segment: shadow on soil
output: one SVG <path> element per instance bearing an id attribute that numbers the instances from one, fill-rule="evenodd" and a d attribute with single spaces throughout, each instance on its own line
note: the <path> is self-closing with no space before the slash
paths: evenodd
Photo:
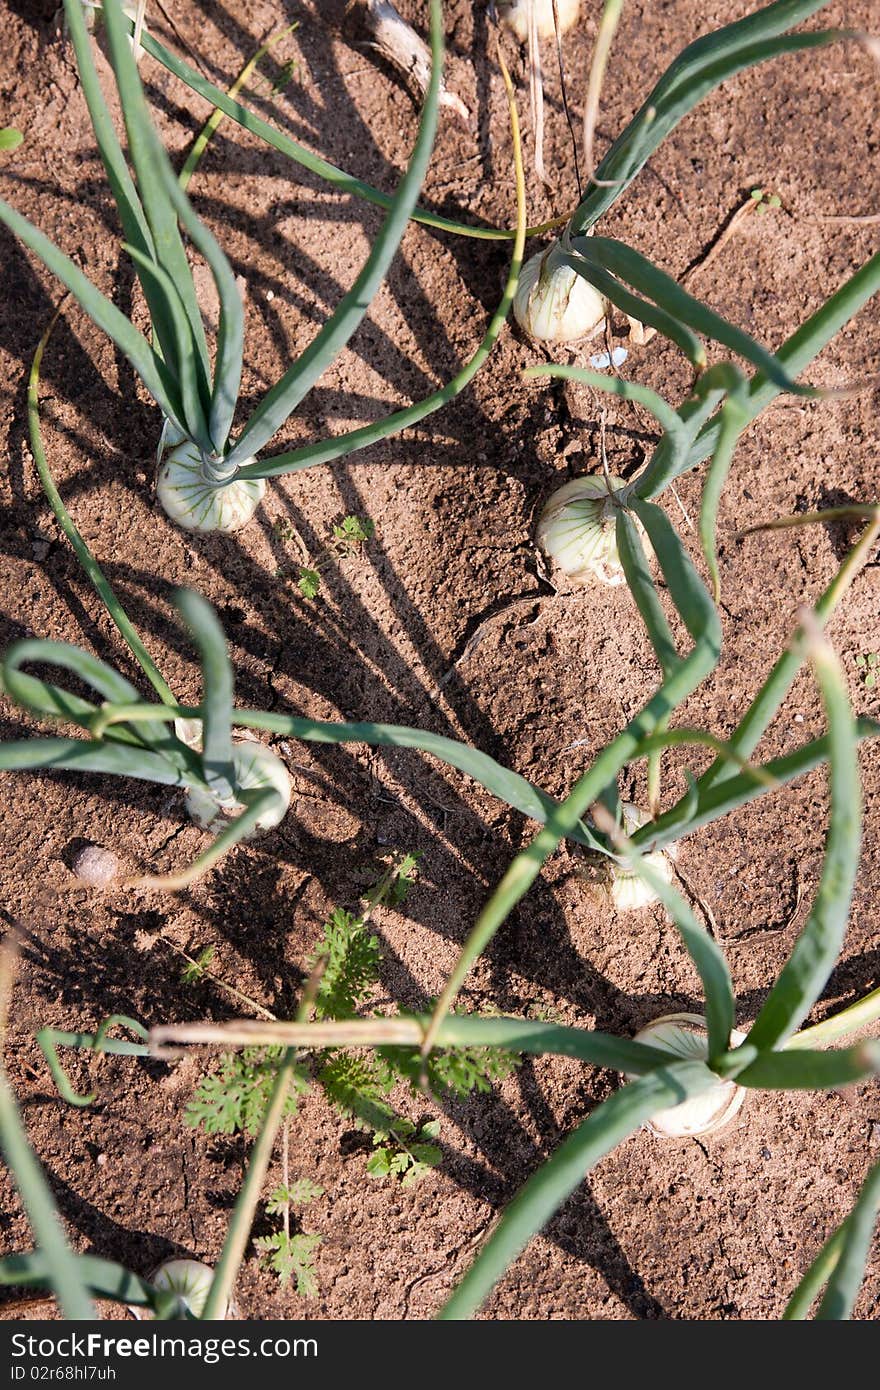
<path id="1" fill-rule="evenodd" d="M 376 822 L 386 821 L 396 844 L 428 853 L 434 883 L 476 880 L 480 897 L 489 891 L 528 832 L 522 818 L 499 807 L 483 816 L 460 794 L 455 779 L 414 753 L 384 750 L 365 760 L 340 747 L 304 744 L 296 804 L 276 833 L 214 872 L 210 906 L 187 895 L 186 907 L 248 960 L 270 1007 L 282 1017 L 293 1013 L 303 973 L 270 948 L 289 928 L 278 920 L 281 865 L 301 867 L 304 878 L 283 905 L 288 923 L 295 919 L 300 891 L 314 875 L 337 902 L 357 901 L 352 872 L 377 858 Z M 277 710 L 276 681 L 290 677 L 306 691 L 301 714 L 313 700 L 329 703 L 350 718 L 416 724 L 455 737 L 461 732 L 435 699 L 438 681 L 466 739 L 509 766 L 516 754 L 493 729 L 377 540 L 366 551 L 392 615 L 419 655 L 426 677 L 407 664 L 337 567 L 324 580 L 332 603 L 293 606 L 275 571 L 260 567 L 232 536 L 202 541 L 204 559 L 220 573 L 236 575 L 253 611 L 230 604 L 220 614 L 231 643 L 241 704 Z M 162 936 L 177 907 L 154 895 L 137 905 L 106 903 L 113 933 L 96 937 L 87 927 L 87 895 L 74 893 L 62 904 L 47 901 L 47 924 L 26 923 L 25 958 L 49 999 L 91 1019 L 120 1011 L 150 1019 L 230 1016 L 230 998 L 210 982 L 182 991 L 179 960 Z M 488 951 L 493 1006 L 512 1013 L 523 1007 L 512 973 L 574 1006 L 604 1030 L 629 1034 L 660 1009 L 700 1007 L 688 995 L 624 994 L 575 949 L 552 888 L 540 880 Z M 102 429 L 105 447 L 96 454 L 87 434 L 66 427 L 67 440 L 87 462 L 63 488 L 70 507 L 109 484 L 139 490 L 135 469 L 152 472 L 152 442 L 132 457 L 131 440 L 152 441 L 158 436 L 158 412 L 139 401 L 131 371 L 117 355 L 117 389 L 107 386 L 67 322 L 61 320 L 46 360 L 43 395 L 47 431 L 53 421 L 53 395 L 62 395 Z M 529 1062 L 518 1072 L 521 1102 L 543 1141 L 535 1144 L 522 1122 L 498 1096 L 444 1107 L 478 1143 L 481 1160 L 448 1150 L 446 1170 L 461 1187 L 500 1207 L 552 1151 L 562 1134 Z M 270 336 L 283 345 L 281 322 L 265 292 L 317 324 L 343 291 L 328 268 L 297 255 L 297 289 L 287 271 L 293 250 L 276 232 L 286 216 L 305 212 L 295 193 L 273 201 L 264 218 L 246 218 L 195 191 L 199 209 L 251 238 L 279 269 L 254 273 L 241 261 L 234 269 L 249 274 Z M 353 344 L 372 363 L 381 357 L 388 392 L 408 399 L 426 394 L 458 366 L 457 356 L 404 258 L 397 259 L 388 284 L 433 374 L 419 371 L 374 324 L 362 327 Z M 546 1234 L 568 1253 L 597 1268 L 635 1318 L 660 1318 L 665 1311 L 632 1268 L 585 1183 L 550 1223 Z M 55 1174 L 49 1178 L 64 1215 L 92 1249 L 146 1272 L 177 1249 L 143 1232 L 133 1233 L 96 1208 Z M 159 576 L 101 556 L 103 566 L 138 629 L 191 664 L 191 639 L 168 614 L 172 585 Z M 0 343 L 27 369 L 37 336 L 54 308 L 16 242 L 3 238 L 8 295 L 22 310 L 0 318 Z M 347 96 L 342 74 L 328 70 L 326 45 L 304 33 L 300 45 L 304 64 L 320 63 L 321 90 L 358 150 L 365 178 L 392 189 L 400 172 L 388 166 Z M 86 642 L 136 676 L 115 638 L 110 641 L 78 597 L 84 585 L 67 545 L 53 542 L 42 568 L 71 617 L 71 640 Z M 21 390 L 11 454 L 17 509 L 4 528 L 10 553 L 31 559 L 35 526 L 34 484 L 25 481 L 26 434 Z M 136 806 L 147 824 L 181 825 L 166 790 L 79 776 L 81 795 L 101 798 L 108 811 Z M 473 443 L 496 430 L 468 396 L 441 425 L 448 442 L 432 447 L 432 465 L 473 465 Z M 477 304 L 491 310 L 507 257 L 504 247 L 456 243 L 456 266 Z M 381 400 L 318 387 L 299 418 L 316 433 L 337 416 L 370 420 L 384 408 Z M 221 133 L 208 157 L 239 175 L 290 177 L 290 165 L 272 152 L 244 150 Z M 344 841 L 315 832 L 301 808 L 312 794 L 337 809 L 359 808 L 363 829 Z M 421 985 L 386 941 L 383 984 L 403 1008 L 425 1008 L 429 1002 Z M 282 119 L 294 137 L 310 140 L 326 114 L 292 83 Z M 468 929 L 438 920 L 430 894 L 416 892 L 405 908 L 409 919 L 458 943 Z M 879 952 L 840 965 L 828 989 L 858 992 L 876 978 Z M 373 236 L 382 218 L 375 208 L 335 197 L 327 202 L 332 222 L 357 221 Z M 335 466 L 341 512 L 370 513 L 369 504 L 350 465 Z M 609 1092 L 608 1076 L 590 1072 L 565 1123 L 570 1129 Z M 257 44 L 229 10 L 213 4 L 211 16 L 245 59 Z M 285 500 L 288 518 L 312 555 L 325 543 L 291 501 Z M 72 196 L 97 204 L 109 227 L 115 224 L 103 188 L 90 179 Z M 57 0 L 41 4 L 12 3 L 15 11 L 40 27 L 50 24 Z M 158 105 L 195 134 L 192 114 L 162 91 L 150 90 Z M 290 554 L 262 514 L 259 518 L 278 570 L 289 564 Z M 396 462 L 425 466 L 422 443 L 395 444 Z M 121 267 L 113 296 L 123 310 L 131 304 L 132 278 Z M 174 855 L 192 856 L 202 837 L 185 825 Z M 742 1017 L 753 1018 L 765 991 L 749 991 L 739 1000 Z M 494 175 L 482 110 L 478 122 L 485 172 Z M 0 625 L 2 645 L 25 632 L 11 617 Z M 399 797 L 401 785 L 423 811 L 418 825 Z M 48 925 L 64 918 L 70 943 L 57 944 Z M 2 736 L 21 737 L 21 727 L 7 720 Z M 527 415 L 519 420 L 524 440 L 534 421 Z M 48 1094 L 29 1104 L 59 1106 Z"/>

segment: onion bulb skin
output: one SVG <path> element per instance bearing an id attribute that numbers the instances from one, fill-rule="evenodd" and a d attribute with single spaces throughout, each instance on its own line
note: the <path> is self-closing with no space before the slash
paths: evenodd
<path id="1" fill-rule="evenodd" d="M 731 1080 L 719 1078 L 707 1090 L 678 1105 L 661 1110 L 651 1117 L 645 1126 L 659 1138 L 695 1137 L 718 1131 L 729 1124 L 738 1112 L 746 1096 L 746 1090 Z M 635 1035 L 635 1041 L 669 1053 L 677 1058 L 706 1061 L 708 1056 L 708 1037 L 705 1020 L 701 1015 L 683 1012 L 663 1016 L 649 1023 Z M 730 1039 L 730 1047 L 739 1046 L 745 1039 L 745 1034 L 733 1029 Z"/>
<path id="2" fill-rule="evenodd" d="M 617 912 L 639 910 L 656 904 L 659 900 L 652 887 L 636 874 L 616 863 L 611 863 L 610 895 Z M 643 860 L 667 885 L 673 881 L 673 861 L 677 858 L 677 846 L 673 843 L 660 850 L 642 855 Z M 623 832 L 629 837 L 651 819 L 648 815 L 630 803 L 622 803 Z"/>
<path id="3" fill-rule="evenodd" d="M 83 0 L 83 8 L 87 28 L 97 31 L 100 36 L 103 49 L 107 48 L 102 11 L 102 5 L 91 0 Z M 137 23 L 138 5 L 137 0 L 126 0 L 121 6 L 123 15 L 133 24 Z M 129 38 L 129 44 L 136 61 L 139 65 L 145 51 L 139 42 L 135 50 L 134 33 Z M 141 27 L 141 34 L 148 33 L 147 25 L 144 20 Z"/>
<path id="4" fill-rule="evenodd" d="M 265 834 L 279 824 L 288 810 L 291 793 L 291 779 L 286 767 L 273 751 L 255 740 L 242 739 L 233 741 L 233 763 L 236 788 L 243 791 L 273 788 L 278 794 L 278 801 L 263 813 L 247 838 Z M 221 802 L 208 791 L 197 787 L 187 790 L 185 805 L 190 818 L 203 829 L 218 833 L 232 816 L 240 814 L 245 808 L 243 803 L 234 798 Z M 183 741 L 194 747 L 200 746 L 200 734 L 197 743 L 185 735 Z M 190 725 L 196 721 L 176 721 L 176 724 Z"/>
<path id="5" fill-rule="evenodd" d="M 498 0 L 497 9 L 501 23 L 515 34 L 521 43 L 528 40 L 529 14 L 529 0 Z M 539 38 L 552 38 L 555 34 L 554 16 L 552 0 L 533 0 L 537 33 Z M 580 0 L 557 0 L 557 6 L 560 36 L 569 31 L 579 18 Z"/>
<path id="6" fill-rule="evenodd" d="M 606 301 L 587 280 L 563 260 L 559 244 L 533 255 L 522 267 L 513 304 L 514 317 L 524 332 L 535 341 L 558 345 L 573 344 L 598 335 L 604 328 L 607 309 Z"/>
<path id="7" fill-rule="evenodd" d="M 616 587 L 626 581 L 619 555 L 616 538 L 616 522 L 621 503 L 614 498 L 627 487 L 621 479 L 603 474 L 593 474 L 572 479 L 554 492 L 547 501 L 539 517 L 536 535 L 537 544 L 558 569 L 577 585 L 586 587 L 595 582 Z M 645 537 L 639 522 L 635 522 L 641 536 Z"/>
<path id="8" fill-rule="evenodd" d="M 214 482 L 206 475 L 200 451 L 192 441 L 187 440 L 173 449 L 160 465 L 157 486 L 158 498 L 169 517 L 185 529 L 198 532 L 235 532 L 250 521 L 265 492 L 267 480 L 233 478 L 227 482 Z M 255 459 L 246 459 L 245 465 L 253 463 Z"/>

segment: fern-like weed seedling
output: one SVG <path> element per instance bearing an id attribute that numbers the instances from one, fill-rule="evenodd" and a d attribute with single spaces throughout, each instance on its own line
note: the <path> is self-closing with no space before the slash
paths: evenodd
<path id="1" fill-rule="evenodd" d="M 223 1054 L 216 1069 L 202 1077 L 185 1111 L 185 1123 L 191 1127 L 202 1127 L 206 1133 L 231 1135 L 241 1133 L 252 1137 L 258 1134 L 265 1118 L 283 1048 L 248 1048 L 240 1052 Z M 292 1074 L 290 1090 L 282 1114 L 293 1117 L 297 1112 L 299 1098 L 308 1091 L 308 1079 L 305 1070 L 297 1068 Z"/>
<path id="2" fill-rule="evenodd" d="M 307 1178 L 291 1182 L 287 1181 L 273 1190 L 265 1204 L 266 1215 L 282 1217 L 282 1228 L 269 1235 L 256 1238 L 253 1245 L 260 1255 L 260 1263 L 275 1274 L 283 1286 L 295 1281 L 295 1292 L 302 1297 L 314 1297 L 318 1291 L 314 1259 L 315 1252 L 321 1243 L 321 1235 L 291 1229 L 292 1214 L 323 1194 L 324 1189 Z"/>
<path id="3" fill-rule="evenodd" d="M 310 1080 L 319 1085 L 332 1106 L 349 1122 L 371 1134 L 383 1157 L 371 1156 L 371 1176 L 382 1176 L 387 1156 L 387 1176 L 407 1173 L 410 1186 L 441 1158 L 428 1141 L 436 1137 L 432 1120 L 418 1126 L 397 1113 L 387 1098 L 399 1081 L 407 1082 L 415 1096 L 420 1096 L 423 1070 L 418 1051 L 402 1048 L 381 1049 L 375 1056 L 342 1048 L 329 1048 L 291 1069 L 291 1087 L 284 1113 L 292 1116 Z M 327 917 L 319 943 L 307 962 L 312 977 L 318 980 L 312 1008 L 315 1019 L 337 1022 L 358 1018 L 380 978 L 381 950 L 379 939 L 369 927 L 370 915 L 383 904 L 400 905 L 413 885 L 418 856 L 403 853 L 394 857 L 389 867 L 365 894 L 358 914 L 336 907 Z M 186 1110 L 186 1122 L 212 1133 L 258 1133 L 264 1118 L 281 1054 L 278 1049 L 249 1049 L 223 1055 L 217 1068 L 202 1078 Z M 427 1075 L 429 1089 L 437 1094 L 486 1092 L 516 1066 L 517 1057 L 501 1049 L 463 1047 L 450 1050 L 439 1049 L 429 1060 Z"/>
<path id="4" fill-rule="evenodd" d="M 208 946 L 201 951 L 197 957 L 187 960 L 181 972 L 181 981 L 185 984 L 193 984 L 204 977 L 216 954 L 216 949 L 212 946 Z"/>
<path id="5" fill-rule="evenodd" d="M 443 1157 L 442 1149 L 433 1141 L 439 1137 L 441 1125 L 439 1120 L 426 1120 L 417 1124 L 398 1116 L 394 1126 L 386 1131 L 376 1130 L 373 1135 L 374 1150 L 367 1162 L 366 1171 L 369 1176 L 376 1179 L 399 1177 L 403 1187 L 413 1186 L 431 1170 L 441 1164 Z"/>

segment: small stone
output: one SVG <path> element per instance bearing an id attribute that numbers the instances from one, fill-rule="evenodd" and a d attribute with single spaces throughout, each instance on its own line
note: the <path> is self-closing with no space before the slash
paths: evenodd
<path id="1" fill-rule="evenodd" d="M 113 852 L 99 845 L 89 844 L 80 849 L 72 863 L 72 871 L 80 881 L 93 887 L 107 887 L 119 874 L 119 863 L 117 857 Z"/>
<path id="2" fill-rule="evenodd" d="M 102 1166 L 106 1165 L 107 1161 L 107 1154 L 104 1152 L 99 1152 L 96 1156 L 95 1161 L 98 1166 Z"/>
<path id="3" fill-rule="evenodd" d="M 874 1120 L 869 1123 L 868 1140 L 869 1146 L 873 1148 L 880 1148 L 880 1121 Z"/>

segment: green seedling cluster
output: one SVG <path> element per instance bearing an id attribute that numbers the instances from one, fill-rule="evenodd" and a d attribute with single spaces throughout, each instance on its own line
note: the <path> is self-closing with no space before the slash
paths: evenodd
<path id="1" fill-rule="evenodd" d="M 389 1179 L 411 1188 L 442 1162 L 439 1119 L 423 1119 L 417 1123 L 396 1112 L 388 1095 L 401 1080 L 420 1098 L 421 1056 L 410 1048 L 387 1048 L 375 1057 L 336 1047 L 303 1057 L 287 1069 L 286 1094 L 278 1112 L 283 1132 L 284 1180 L 264 1202 L 266 1216 L 282 1216 L 282 1228 L 253 1242 L 264 1266 L 274 1272 L 284 1286 L 294 1280 L 297 1293 L 308 1298 L 318 1293 L 314 1257 L 322 1236 L 291 1228 L 292 1215 L 324 1193 L 322 1188 L 309 1177 L 289 1178 L 288 1130 L 303 1097 L 317 1084 L 342 1118 L 370 1134 L 373 1148 L 364 1170 L 371 1179 Z M 400 906 L 415 882 L 418 855 L 395 855 L 389 867 L 365 894 L 358 914 L 335 908 L 309 961 L 310 979 L 316 982 L 310 1006 L 315 1018 L 335 1022 L 358 1018 L 379 980 L 381 953 L 379 938 L 367 926 L 374 911 L 385 905 Z M 271 1112 L 284 1047 L 271 1045 L 224 1053 L 214 1070 L 202 1077 L 184 1113 L 185 1123 L 208 1134 L 259 1138 Z M 77 1095 L 60 1060 L 59 1048 L 130 1057 L 149 1056 L 148 1032 L 137 1020 L 117 1015 L 104 1020 L 93 1035 L 46 1028 L 36 1035 L 60 1093 L 67 1103 L 82 1107 L 94 1103 L 97 1094 Z M 514 1068 L 518 1057 L 502 1048 L 464 1046 L 435 1052 L 430 1062 L 430 1084 L 436 1094 L 486 1092 Z M 215 953 L 208 947 L 186 969 L 187 984 L 203 979 Z M 121 1027 L 136 1035 L 136 1042 L 110 1035 Z M 229 990 L 221 977 L 211 973 L 212 981 Z"/>
<path id="2" fill-rule="evenodd" d="M 296 586 L 303 598 L 310 601 L 317 597 L 321 589 L 322 573 L 332 565 L 345 558 L 358 554 L 364 546 L 375 534 L 375 523 L 368 518 L 350 514 L 333 526 L 331 539 L 315 558 L 308 555 L 302 541 L 292 524 L 285 521 L 277 522 L 273 528 L 273 536 L 282 543 L 297 542 L 305 562 L 296 571 Z M 282 568 L 277 571 L 278 578 L 287 578 L 288 571 Z"/>
<path id="3" fill-rule="evenodd" d="M 291 1074 L 291 1088 L 284 1113 L 295 1115 L 299 1099 L 316 1083 L 344 1120 L 371 1134 L 376 1151 L 366 1166 L 371 1177 L 403 1175 L 408 1187 L 441 1161 L 441 1151 L 428 1141 L 438 1137 L 437 1121 L 425 1121 L 417 1125 L 395 1110 L 388 1097 L 401 1080 L 419 1097 L 422 1065 L 418 1052 L 389 1048 L 373 1057 L 332 1047 L 303 1061 Z M 373 912 L 382 905 L 400 906 L 415 881 L 417 855 L 394 856 L 392 864 L 365 896 L 358 914 L 337 907 L 330 915 L 309 964 L 310 975 L 317 980 L 312 1007 L 315 1019 L 336 1023 L 361 1017 L 379 981 L 382 956 L 379 938 L 368 925 Z M 223 1055 L 218 1068 L 203 1078 L 186 1110 L 186 1122 L 212 1133 L 257 1135 L 264 1121 L 281 1049 L 248 1048 Z M 428 1071 L 429 1090 L 435 1094 L 484 1092 L 511 1072 L 517 1058 L 499 1049 L 459 1048 L 432 1054 Z"/>
<path id="4" fill-rule="evenodd" d="M 878 674 L 880 670 L 880 653 L 871 652 L 869 653 L 860 653 L 855 657 L 857 667 L 863 684 L 866 689 L 871 690 L 876 689 Z"/>
<path id="5" fill-rule="evenodd" d="M 264 1205 L 268 1216 L 282 1216 L 283 1228 L 271 1235 L 255 1238 L 254 1247 L 260 1254 L 262 1264 L 276 1274 L 281 1284 L 285 1285 L 294 1280 L 297 1294 L 303 1297 L 314 1297 L 318 1290 L 313 1254 L 322 1241 L 320 1235 L 300 1231 L 290 1231 L 291 1211 L 301 1209 L 323 1194 L 324 1189 L 307 1179 L 301 1179 L 290 1184 L 284 1184 L 274 1189 Z"/>
<path id="6" fill-rule="evenodd" d="M 484 365 L 512 304 L 523 327 L 547 338 L 577 280 L 607 326 L 616 310 L 644 335 L 659 333 L 679 348 L 693 368 L 693 386 L 679 405 L 639 383 L 573 366 L 541 364 L 527 377 L 571 377 L 650 411 L 659 436 L 642 469 L 625 484 L 612 480 L 584 524 L 602 532 L 653 647 L 660 682 L 623 729 L 598 751 L 561 800 L 465 743 L 404 726 L 324 720 L 235 706 L 233 672 L 217 615 L 202 596 L 182 589 L 174 602 L 201 660 L 201 699 L 195 706 L 179 703 L 69 516 L 49 472 L 39 428 L 40 344 L 30 376 L 29 413 L 34 457 L 52 510 L 155 697 L 149 700 L 112 665 L 75 646 L 29 638 L 11 645 L 0 665 L 2 690 L 36 717 L 79 729 L 77 737 L 32 736 L 0 744 L 0 770 L 88 772 L 181 788 L 191 815 L 214 836 L 192 864 L 170 875 L 140 879 L 148 888 L 180 890 L 256 831 L 272 832 L 286 811 L 290 780 L 277 750 L 257 737 L 412 749 L 465 774 L 536 827 L 484 903 L 437 1001 L 422 1015 L 370 1011 L 382 957 L 369 917 L 379 906 L 401 904 L 416 871 L 412 855 L 395 861 L 355 911 L 334 910 L 316 947 L 295 1018 L 180 1024 L 110 1017 L 93 1034 L 43 1030 L 39 1041 L 64 1099 L 85 1106 L 60 1064 L 62 1046 L 138 1059 L 201 1044 L 224 1049 L 189 1103 L 187 1122 L 250 1141 L 248 1166 L 200 1317 L 223 1318 L 260 1208 L 281 1226 L 256 1241 L 258 1254 L 281 1279 L 314 1294 L 320 1235 L 303 1231 L 300 1211 L 321 1194 L 309 1177 L 289 1174 L 289 1143 L 303 1090 L 318 1085 L 338 1112 L 372 1137 L 366 1175 L 411 1186 L 443 1161 L 435 1117 L 398 1115 L 391 1095 L 402 1082 L 420 1098 L 483 1092 L 504 1081 L 521 1055 L 561 1056 L 620 1073 L 621 1085 L 572 1129 L 510 1202 L 439 1314 L 446 1319 L 469 1317 L 482 1307 L 507 1269 L 591 1170 L 645 1124 L 684 1134 L 689 1117 L 741 1105 L 754 1091 L 829 1091 L 880 1074 L 880 1040 L 852 1038 L 880 1017 L 880 988 L 815 1024 L 809 1021 L 842 954 L 860 853 L 859 744 L 880 735 L 880 723 L 855 716 L 826 626 L 873 552 L 880 530 L 880 508 L 872 502 L 771 521 L 783 527 L 849 518 L 863 527 L 831 582 L 812 602 L 757 693 L 726 733 L 677 722 L 683 705 L 717 669 L 722 647 L 717 521 L 720 498 L 741 432 L 782 392 L 818 401 L 822 393 L 799 379 L 828 342 L 880 290 L 880 253 L 867 262 L 773 353 L 708 307 L 639 251 L 594 229 L 683 118 L 726 79 L 766 61 L 858 37 L 845 29 L 793 30 L 823 7 L 822 0 L 779 0 L 689 45 L 671 64 L 595 169 L 580 201 L 516 293 L 527 226 L 515 104 L 511 108 L 517 187 L 516 230 L 471 226 L 417 207 L 436 125 L 442 43 L 440 6 L 431 3 L 432 77 L 410 167 L 392 197 L 312 155 L 178 59 L 144 30 L 142 48 L 217 110 L 330 184 L 387 209 L 387 218 L 355 286 L 307 349 L 244 421 L 236 419 L 244 344 L 241 302 L 224 254 L 194 212 L 154 133 L 118 0 L 106 0 L 107 35 L 133 174 L 104 105 L 78 0 L 64 0 L 80 78 L 130 255 L 149 306 L 153 336 L 145 339 L 63 254 L 5 203 L 0 217 L 52 270 L 129 360 L 165 419 L 159 497 L 184 526 L 231 529 L 252 514 L 267 478 L 352 453 L 415 423 L 452 400 Z M 642 886 L 665 910 L 701 982 L 704 1014 L 678 1047 L 646 1028 L 638 1039 L 536 1018 L 457 1012 L 463 983 L 561 844 L 568 841 Z M 476 353 L 447 387 L 373 425 L 266 458 L 258 458 L 361 322 L 411 218 L 441 233 L 514 242 L 503 298 Z M 658 864 L 677 842 L 819 767 L 825 770 L 829 802 L 822 871 L 812 904 L 785 963 L 753 1016 L 744 1017 L 725 952 Z M 97 1295 L 173 1316 L 166 1292 L 106 1260 L 74 1254 L 0 1068 L 0 1139 L 34 1232 L 35 1250 L 0 1260 L 0 1282 L 49 1286 L 67 1317 L 89 1317 Z M 870 1171 L 852 1211 L 790 1294 L 786 1318 L 847 1318 L 856 1303 L 880 1203 L 879 1164 Z M 761 756 L 761 741 L 804 668 L 813 675 L 826 731 L 774 759 Z M 705 461 L 698 536 L 707 583 L 657 498 Z M 322 566 L 365 545 L 373 524 L 349 515 L 321 556 L 304 560 L 297 584 L 306 599 L 318 595 Z M 201 320 L 183 235 L 209 265 L 222 306 L 212 353 Z M 703 770 L 667 784 L 662 760 L 667 749 L 694 750 Z M 645 772 L 651 813 L 633 820 L 619 789 Z M 213 956 L 188 957 L 184 980 L 191 990 L 213 969 Z M 264 1198 L 279 1135 L 284 1179 Z M 876 662 L 865 652 L 855 661 L 864 685 L 873 688 Z M 607 39 L 619 15 L 619 0 L 607 0 L 602 26 Z M 76 691 L 46 679 L 46 666 L 72 675 Z M 754 189 L 756 212 L 781 203 Z"/>

